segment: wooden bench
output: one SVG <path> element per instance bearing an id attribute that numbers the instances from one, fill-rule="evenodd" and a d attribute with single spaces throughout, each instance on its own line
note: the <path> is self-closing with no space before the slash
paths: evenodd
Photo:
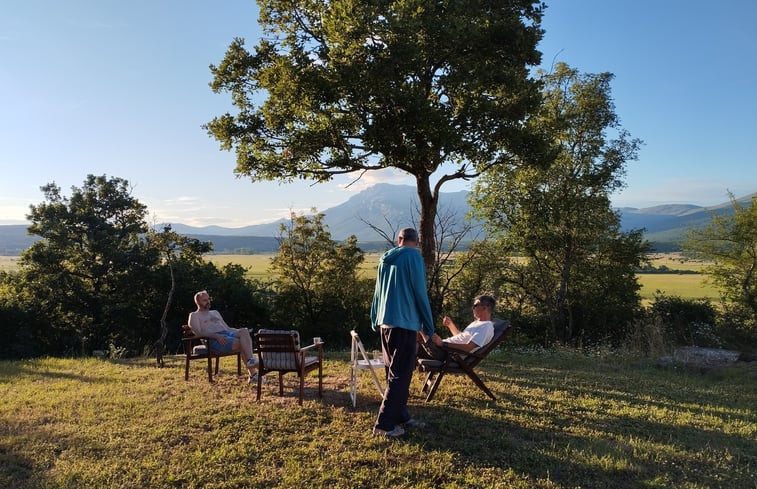
<path id="1" fill-rule="evenodd" d="M 209 382 L 213 382 L 213 366 L 212 361 L 215 357 L 215 373 L 217 376 L 219 369 L 219 361 L 222 356 L 237 356 L 237 367 L 238 375 L 242 375 L 242 367 L 241 355 L 239 351 L 234 351 L 226 353 L 222 353 L 211 351 L 208 345 L 208 338 L 195 335 L 186 323 L 182 328 L 182 340 L 184 351 L 186 356 L 185 373 L 185 380 L 189 379 L 190 360 L 207 359 L 207 370 Z"/>

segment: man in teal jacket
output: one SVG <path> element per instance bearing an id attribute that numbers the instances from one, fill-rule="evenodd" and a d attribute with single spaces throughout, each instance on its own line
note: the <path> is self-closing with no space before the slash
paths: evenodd
<path id="1" fill-rule="evenodd" d="M 394 438 L 404 435 L 403 425 L 408 426 L 419 423 L 411 418 L 407 409 L 407 401 L 417 353 L 417 334 L 422 330 L 429 338 L 434 332 L 434 325 L 427 292 L 424 263 L 418 248 L 418 233 L 413 227 L 400 230 L 398 238 L 398 246 L 384 253 L 379 261 L 375 291 L 371 311 L 372 328 L 380 331 L 384 360 L 387 367 L 387 387 L 373 431 L 373 435 Z"/>

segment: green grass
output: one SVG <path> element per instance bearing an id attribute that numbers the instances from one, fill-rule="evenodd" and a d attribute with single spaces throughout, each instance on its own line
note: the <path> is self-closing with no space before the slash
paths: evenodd
<path id="1" fill-rule="evenodd" d="M 231 263 L 240 265 L 248 269 L 247 276 L 253 278 L 263 281 L 269 280 L 270 274 L 270 265 L 274 254 L 236 255 L 238 254 L 219 254 L 215 255 L 206 255 L 205 259 L 220 267 Z M 367 277 L 374 277 L 380 254 L 372 253 L 366 253 L 364 261 L 359 268 L 360 273 Z M 2 266 L 2 261 L 0 261 L 0 266 Z"/>
<path id="2" fill-rule="evenodd" d="M 369 436 L 379 403 L 379 395 L 363 370 L 356 409 L 349 403 L 347 354 L 331 351 L 326 362 L 324 399 L 317 400 L 313 375 L 307 378 L 305 405 L 297 406 L 294 377 L 285 378 L 285 396 L 279 398 L 275 380 L 265 386 L 261 403 L 254 402 L 254 390 L 234 374 L 232 357 L 222 359 L 221 372 L 215 384 L 207 383 L 202 362 L 193 362 L 190 381 L 183 381 L 183 357 L 168 357 L 165 369 L 155 368 L 153 360 L 41 359 L 0 363 L 0 487 L 17 488 L 106 487 L 111 488 L 238 488 L 511 488 L 757 488 L 757 392 L 755 371 L 742 366 L 704 372 L 671 367 L 662 368 L 649 361 L 615 356 L 584 356 L 569 352 L 521 354 L 498 352 L 481 366 L 482 377 L 500 400 L 491 402 L 466 377 L 445 377 L 433 403 L 424 403 L 420 395 L 421 379 L 416 375 L 411 386 L 410 408 L 413 415 L 433 422 L 433 429 L 411 433 L 404 441 L 386 441 Z"/>
<path id="3" fill-rule="evenodd" d="M 642 299 L 652 299 L 658 290 L 669 296 L 673 295 L 686 299 L 698 299 L 702 298 L 715 299 L 719 297 L 718 291 L 712 284 L 707 282 L 707 276 L 700 274 L 638 274 L 637 277 L 642 287 L 641 292 Z"/>

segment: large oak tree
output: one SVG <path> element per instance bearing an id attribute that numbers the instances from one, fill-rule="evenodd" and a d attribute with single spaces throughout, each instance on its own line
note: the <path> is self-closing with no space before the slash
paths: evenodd
<path id="1" fill-rule="evenodd" d="M 237 113 L 220 115 L 205 126 L 224 149 L 237 151 L 236 173 L 254 181 L 308 179 L 323 183 L 342 173 L 358 178 L 368 171 L 393 167 L 415 177 L 420 205 L 421 250 L 428 269 L 434 262 L 434 225 L 440 188 L 450 180 L 474 178 L 491 167 L 523 162 L 515 156 L 542 150 L 540 139 L 529 135 L 524 122 L 539 103 L 539 83 L 530 76 L 530 68 L 541 61 L 536 47 L 543 34 L 540 26 L 544 5 L 530 0 L 384 0 L 357 2 L 349 0 L 258 0 L 263 36 L 250 52 L 242 39 L 234 39 L 219 66 L 211 66 L 214 92 L 230 91 Z"/>

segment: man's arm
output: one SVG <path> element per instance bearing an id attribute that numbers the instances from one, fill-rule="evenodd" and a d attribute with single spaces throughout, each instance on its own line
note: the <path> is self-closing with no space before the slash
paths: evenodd
<path id="1" fill-rule="evenodd" d="M 202 329 L 196 317 L 194 312 L 189 313 L 189 314 L 187 323 L 194 334 L 198 336 L 202 336 Z"/>
<path id="2" fill-rule="evenodd" d="M 465 353 L 469 353 L 480 347 L 470 340 L 468 343 L 456 343 L 444 342 L 444 346 L 451 349 L 461 351 Z"/>
<path id="3" fill-rule="evenodd" d="M 452 335 L 453 336 L 454 336 L 461 333 L 461 329 L 460 331 L 449 316 L 445 316 L 443 319 L 443 323 L 450 331 Z"/>

